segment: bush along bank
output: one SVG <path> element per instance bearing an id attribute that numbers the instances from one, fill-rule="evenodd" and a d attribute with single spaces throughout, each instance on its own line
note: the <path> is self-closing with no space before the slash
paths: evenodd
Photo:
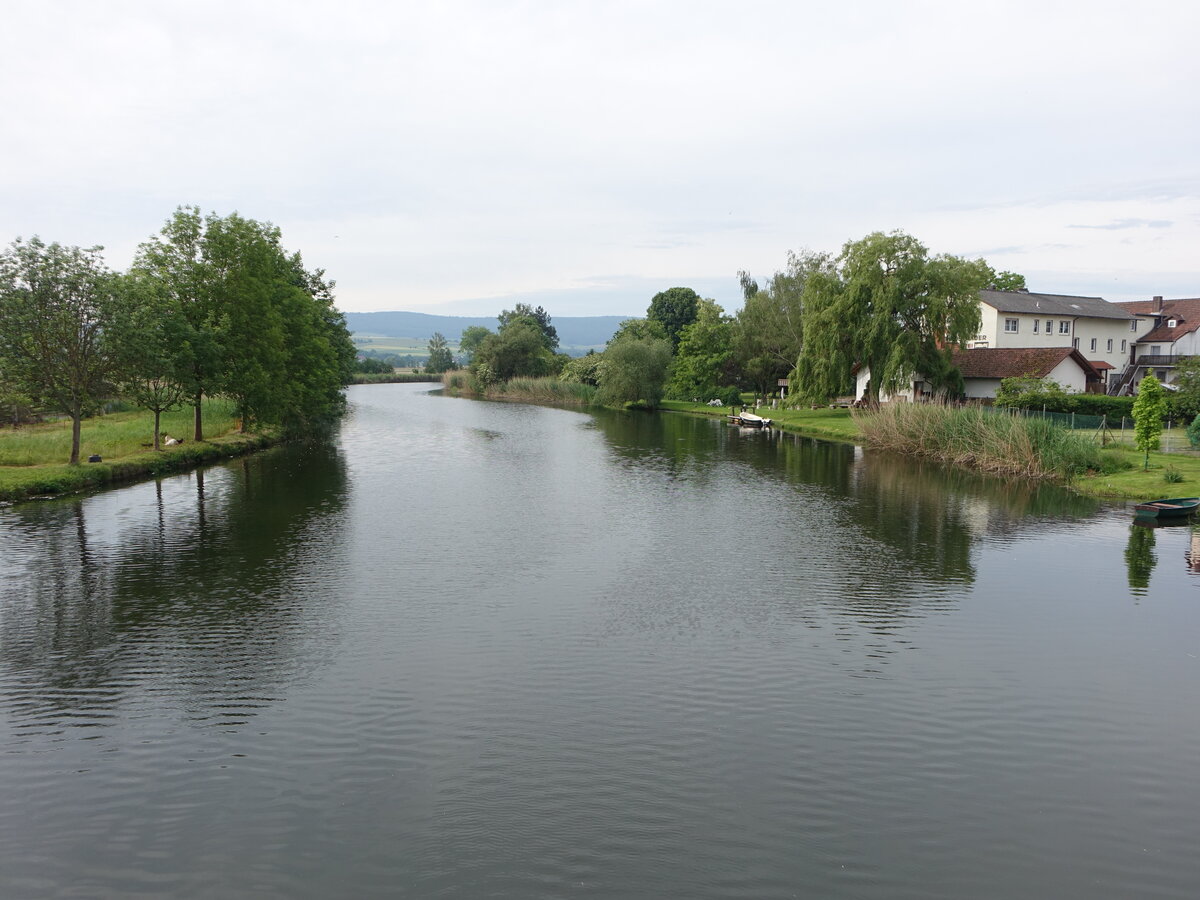
<path id="1" fill-rule="evenodd" d="M 83 491 L 186 471 L 204 465 L 239 456 L 269 447 L 279 442 L 280 435 L 274 431 L 255 434 L 231 433 L 211 441 L 189 442 L 159 451 L 148 451 L 110 461 L 90 462 L 72 466 L 67 464 L 20 467 L 5 467 L 0 470 L 0 501 L 10 502 Z"/>

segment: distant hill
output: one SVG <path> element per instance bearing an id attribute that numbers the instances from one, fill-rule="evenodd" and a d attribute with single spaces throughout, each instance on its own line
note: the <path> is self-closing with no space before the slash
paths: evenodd
<path id="1" fill-rule="evenodd" d="M 433 315 L 413 312 L 395 311 L 387 312 L 344 313 L 347 325 L 352 333 L 378 335 L 427 341 L 435 332 L 439 332 L 452 344 L 457 344 L 463 330 L 471 326 L 482 326 L 494 331 L 499 327 L 496 317 L 474 317 Z M 551 323 L 558 332 L 561 353 L 582 353 L 589 349 L 602 349 L 618 328 L 620 323 L 632 317 L 628 316 L 594 316 L 590 317 L 553 317 Z"/>

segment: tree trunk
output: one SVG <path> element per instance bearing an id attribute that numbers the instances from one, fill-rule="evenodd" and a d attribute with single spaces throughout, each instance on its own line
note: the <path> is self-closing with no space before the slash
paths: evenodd
<path id="1" fill-rule="evenodd" d="M 161 409 L 154 409 L 153 447 L 154 451 L 160 451 L 160 425 Z"/>
<path id="2" fill-rule="evenodd" d="M 202 393 L 198 392 L 195 396 L 194 401 L 194 432 L 193 439 L 198 442 L 203 441 L 202 418 L 202 411 L 201 407 Z"/>
<path id="3" fill-rule="evenodd" d="M 82 414 L 78 411 L 72 411 L 72 445 L 69 465 L 78 465 L 79 463 L 81 436 L 81 424 Z"/>

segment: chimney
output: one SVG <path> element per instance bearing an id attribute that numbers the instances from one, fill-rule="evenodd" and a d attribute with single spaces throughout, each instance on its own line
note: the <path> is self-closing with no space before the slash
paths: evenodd
<path id="1" fill-rule="evenodd" d="M 1156 314 L 1161 313 L 1163 308 L 1163 298 L 1160 294 L 1153 297 L 1153 312 Z"/>

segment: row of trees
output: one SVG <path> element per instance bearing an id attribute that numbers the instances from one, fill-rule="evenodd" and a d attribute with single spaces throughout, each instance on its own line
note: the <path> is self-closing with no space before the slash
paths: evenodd
<path id="1" fill-rule="evenodd" d="M 70 415 L 73 425 L 71 463 L 78 463 L 80 422 L 113 395 L 123 397 L 154 412 L 154 447 L 158 449 L 160 413 L 186 403 L 194 407 L 194 440 L 203 440 L 202 398 L 221 394 L 234 400 L 244 430 L 255 424 L 278 424 L 292 433 L 329 425 L 344 409 L 343 389 L 354 366 L 355 352 L 342 315 L 333 307 L 333 284 L 320 269 L 307 270 L 299 254 L 285 251 L 277 227 L 233 214 L 202 216 L 197 207 L 180 207 L 156 236 L 139 246 L 133 265 L 125 274 L 108 270 L 98 248 L 82 249 L 34 239 L 16 241 L 0 255 L 0 393 L 11 403 L 37 404 Z"/>
<path id="2" fill-rule="evenodd" d="M 898 231 L 872 234 L 844 245 L 840 254 L 790 253 L 786 267 L 760 285 L 748 272 L 738 272 L 745 302 L 736 315 L 728 315 L 719 304 L 685 287 L 673 287 L 652 297 L 645 318 L 625 321 L 601 353 L 573 360 L 556 352 L 558 339 L 546 310 L 521 304 L 500 314 L 498 331 L 478 327 L 466 328 L 459 343 L 479 387 L 516 377 L 555 375 L 597 386 L 600 403 L 657 405 L 662 398 L 736 401 L 742 390 L 765 396 L 775 391 L 780 380 L 790 378 L 790 397 L 797 402 L 821 402 L 852 390 L 857 367 L 869 368 L 868 400 L 902 387 L 918 372 L 947 395 L 962 392 L 962 379 L 949 360 L 954 347 L 974 337 L 980 326 L 978 292 L 989 285 L 1008 290 L 1025 288 L 1021 275 L 995 271 L 984 261 L 932 254 L 914 237 Z"/>

